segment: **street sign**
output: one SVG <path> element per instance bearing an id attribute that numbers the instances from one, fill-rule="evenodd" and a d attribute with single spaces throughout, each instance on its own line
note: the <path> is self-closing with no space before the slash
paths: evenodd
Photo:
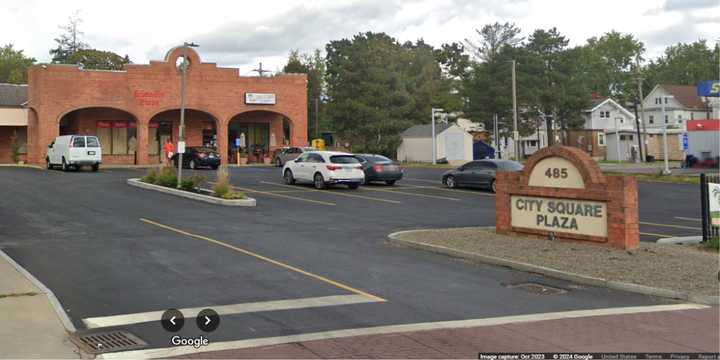
<path id="1" fill-rule="evenodd" d="M 683 151 L 687 151 L 689 147 L 689 142 L 688 135 L 687 133 L 683 133 L 682 138 L 682 149 Z"/>
<path id="2" fill-rule="evenodd" d="M 235 138 L 235 147 L 240 147 L 241 145 L 241 139 L 239 138 Z"/>
<path id="3" fill-rule="evenodd" d="M 185 153 L 185 142 L 183 141 L 179 141 L 178 144 L 177 149 L 177 153 L 181 154 Z"/>

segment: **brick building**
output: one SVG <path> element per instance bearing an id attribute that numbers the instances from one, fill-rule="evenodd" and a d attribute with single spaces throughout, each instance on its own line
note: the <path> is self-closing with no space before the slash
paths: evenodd
<path id="1" fill-rule="evenodd" d="M 95 135 L 99 137 L 103 150 L 103 162 L 107 164 L 151 164 L 159 162 L 162 145 L 168 137 L 176 144 L 178 140 L 181 74 L 178 65 L 182 60 L 184 48 L 178 47 L 170 50 L 163 61 L 152 61 L 148 64 L 127 64 L 123 71 L 107 71 L 85 70 L 75 65 L 36 65 L 29 70 L 26 107 L 28 112 L 27 133 L 27 159 L 33 163 L 44 163 L 48 145 L 57 135 L 74 134 Z M 213 63 L 203 63 L 194 49 L 186 49 L 189 65 L 187 73 L 186 146 L 215 146 L 225 162 L 234 158 L 236 141 L 243 133 L 251 161 L 260 159 L 282 145 L 303 146 L 307 144 L 307 80 L 305 74 L 283 74 L 271 77 L 241 77 L 237 68 L 222 68 Z"/>

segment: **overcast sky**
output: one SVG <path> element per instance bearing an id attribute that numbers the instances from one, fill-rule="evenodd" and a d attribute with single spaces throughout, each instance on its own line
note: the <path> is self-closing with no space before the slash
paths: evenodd
<path id="1" fill-rule="evenodd" d="M 475 29 L 492 22 L 513 22 L 523 30 L 522 36 L 526 36 L 535 29 L 555 27 L 575 45 L 582 44 L 590 37 L 612 30 L 633 34 L 646 44 L 646 57 L 658 57 L 666 46 L 679 42 L 691 42 L 701 38 L 715 41 L 720 35 L 720 0 L 373 0 L 316 0 L 294 1 L 273 0 L 251 1 L 148 1 L 125 0 L 112 2 L 93 0 L 38 1 L 32 0 L 4 0 L 0 12 L 0 44 L 11 43 L 42 62 L 49 61 L 48 50 L 55 45 L 53 40 L 60 32 L 58 26 L 67 22 L 68 17 L 78 9 L 85 41 L 95 48 L 129 55 L 133 63 L 146 63 L 150 60 L 161 60 L 168 48 L 186 41 L 197 42 L 202 61 L 216 62 L 220 65 L 239 67 L 241 74 L 248 75 L 260 60 L 266 69 L 277 70 L 283 66 L 290 48 L 305 51 L 323 47 L 327 42 L 367 31 L 385 32 L 402 41 L 423 39 L 434 46 L 476 37 Z"/>

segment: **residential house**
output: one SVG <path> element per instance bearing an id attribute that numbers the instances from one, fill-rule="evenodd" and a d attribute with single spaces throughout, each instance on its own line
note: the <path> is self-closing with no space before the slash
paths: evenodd
<path id="1" fill-rule="evenodd" d="M 583 112 L 584 123 L 582 129 L 569 130 L 567 143 L 568 145 L 577 147 L 585 151 L 592 157 L 596 159 L 606 159 L 611 151 L 613 159 L 616 159 L 618 153 L 617 148 L 613 150 L 608 148 L 607 136 L 616 136 L 619 132 L 620 142 L 613 140 L 613 145 L 621 145 L 626 143 L 632 133 L 636 130 L 635 123 L 635 117 L 633 114 L 611 98 L 603 97 L 594 97 L 590 107 Z M 628 148 L 627 151 L 621 151 L 620 160 L 630 160 L 632 153 L 632 149 Z M 633 138 L 636 142 L 635 134 Z"/>
<path id="2" fill-rule="evenodd" d="M 686 85 L 676 85 L 660 84 L 655 86 L 651 92 L 643 99 L 644 114 L 643 121 L 646 129 L 662 129 L 665 124 L 670 128 L 687 129 L 686 125 L 688 120 L 695 120 L 706 119 L 712 116 L 710 104 L 697 95 L 697 90 L 696 86 Z M 665 108 L 665 116 L 663 119 L 663 105 Z"/>

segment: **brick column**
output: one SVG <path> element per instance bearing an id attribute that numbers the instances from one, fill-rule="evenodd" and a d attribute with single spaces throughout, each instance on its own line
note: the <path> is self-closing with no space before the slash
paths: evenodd
<path id="1" fill-rule="evenodd" d="M 137 165 L 145 165 L 149 164 L 148 154 L 149 138 L 148 140 L 149 132 L 149 123 L 150 119 L 140 119 L 136 122 L 137 140 Z"/>
<path id="2" fill-rule="evenodd" d="M 228 119 L 224 121 L 218 119 L 216 129 L 217 138 L 218 152 L 221 158 L 221 164 L 226 165 L 228 164 L 228 130 L 229 123 L 231 119 Z"/>

